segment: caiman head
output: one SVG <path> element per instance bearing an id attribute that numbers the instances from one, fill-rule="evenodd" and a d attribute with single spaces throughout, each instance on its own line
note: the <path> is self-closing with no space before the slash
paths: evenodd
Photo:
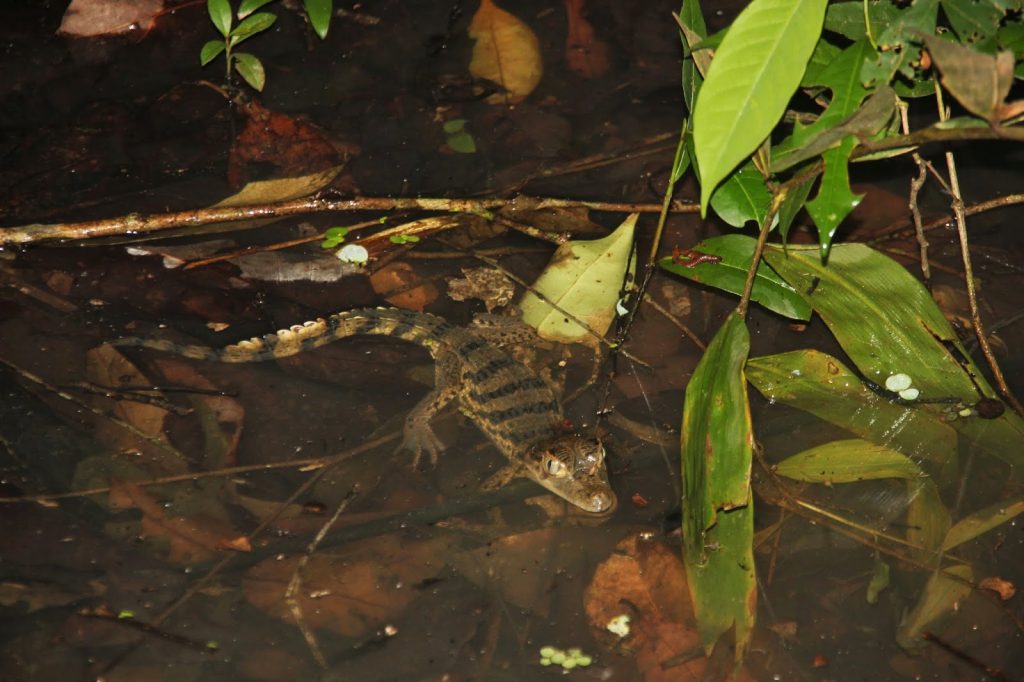
<path id="1" fill-rule="evenodd" d="M 572 434 L 540 442 L 531 447 L 526 454 L 524 464 L 528 477 L 569 502 L 588 512 L 599 513 L 607 512 L 614 508 L 617 501 L 609 483 L 605 463 L 605 451 L 601 441 Z"/>

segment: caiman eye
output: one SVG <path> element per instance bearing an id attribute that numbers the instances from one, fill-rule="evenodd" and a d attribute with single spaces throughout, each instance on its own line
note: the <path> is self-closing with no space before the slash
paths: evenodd
<path id="1" fill-rule="evenodd" d="M 547 456 L 543 463 L 543 467 L 548 476 L 561 477 L 566 475 L 567 471 L 566 465 L 559 459 L 552 456 Z"/>

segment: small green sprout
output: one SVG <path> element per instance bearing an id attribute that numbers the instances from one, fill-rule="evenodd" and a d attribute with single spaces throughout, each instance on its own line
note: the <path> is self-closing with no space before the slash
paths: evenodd
<path id="1" fill-rule="evenodd" d="M 477 150 L 474 138 L 466 129 L 466 119 L 454 119 L 448 121 L 443 124 L 443 129 L 446 134 L 446 144 L 453 151 L 458 153 L 469 154 L 475 153 Z"/>
<path id="2" fill-rule="evenodd" d="M 402 245 L 414 243 L 421 241 L 419 237 L 415 235 L 394 235 L 389 237 L 389 241 L 394 244 Z"/>
<path id="3" fill-rule="evenodd" d="M 134 611 L 127 609 L 125 609 L 118 612 L 117 619 L 134 619 L 135 615 Z"/>
<path id="4" fill-rule="evenodd" d="M 324 235 L 325 239 L 321 243 L 321 247 L 325 249 L 333 248 L 341 244 L 344 240 L 349 231 L 349 227 L 332 227 L 325 231 Z"/>
<path id="5" fill-rule="evenodd" d="M 565 670 L 569 670 L 579 667 L 585 667 L 590 665 L 593 661 L 592 657 L 585 654 L 578 648 L 571 648 L 566 651 L 553 646 L 545 646 L 540 649 L 540 664 L 544 666 L 559 665 Z"/>

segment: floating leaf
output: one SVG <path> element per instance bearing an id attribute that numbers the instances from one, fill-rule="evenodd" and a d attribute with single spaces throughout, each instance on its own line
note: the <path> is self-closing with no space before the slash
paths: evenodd
<path id="1" fill-rule="evenodd" d="M 769 263 L 821 316 L 846 352 L 865 376 L 880 385 L 892 374 L 907 373 L 926 398 L 958 398 L 970 403 L 977 401 L 977 393 L 969 375 L 953 356 L 956 352 L 979 382 L 983 381 L 980 371 L 970 360 L 957 337 L 925 288 L 894 260 L 862 244 L 842 244 L 834 247 L 827 266 L 822 264 L 815 247 L 791 246 L 786 250 L 776 246 L 766 247 L 765 256 Z"/>
<path id="2" fill-rule="evenodd" d="M 928 472 L 944 483 L 952 481 L 957 474 L 956 433 L 937 410 L 927 410 L 917 406 L 901 405 L 887 400 L 864 385 L 860 378 L 834 357 L 815 350 L 799 350 L 780 354 L 749 359 L 746 366 L 747 379 L 769 400 L 781 402 L 808 412 L 875 444 L 895 449 L 917 461 L 928 463 Z"/>
<path id="3" fill-rule="evenodd" d="M 587 324 L 599 335 L 606 333 L 616 315 L 615 308 L 627 271 L 632 272 L 635 262 L 632 253 L 634 230 L 638 214 L 630 214 L 613 233 L 602 239 L 569 241 L 559 246 L 547 267 L 534 284 L 536 291 Z M 537 329 L 542 338 L 563 343 L 580 343 L 593 344 L 597 341 L 585 329 L 530 291 L 526 291 L 519 304 L 524 322 Z"/>
<path id="4" fill-rule="evenodd" d="M 708 201 L 717 185 L 762 143 L 781 118 L 802 77 L 820 33 L 826 5 L 826 0 L 754 0 L 740 14 L 727 33 L 713 60 L 693 114 L 696 156 L 701 172 L 701 201 L 702 215 L 706 214 Z"/>
<path id="5" fill-rule="evenodd" d="M 538 39 L 529 26 L 513 15 L 497 7 L 492 0 L 481 0 L 481 4 L 474 16 L 469 27 L 469 35 L 475 42 L 469 70 L 474 77 L 489 80 L 502 86 L 505 92 L 492 95 L 486 99 L 490 104 L 512 104 L 520 102 L 532 92 L 540 81 L 543 71 L 542 59 Z"/>
<path id="6" fill-rule="evenodd" d="M 214 205 L 220 207 L 243 206 L 284 201 L 310 195 L 331 183 L 341 170 L 342 166 L 336 166 L 322 171 L 299 177 L 283 178 L 251 182 L 234 195 L 223 200 Z"/>
<path id="7" fill-rule="evenodd" d="M 736 234 L 710 238 L 697 244 L 692 251 L 719 257 L 721 261 L 712 263 L 701 263 L 688 267 L 680 264 L 670 257 L 659 261 L 659 266 L 668 271 L 691 280 L 737 294 L 742 294 L 756 243 L 753 238 Z M 756 271 L 752 294 L 752 299 L 769 309 L 788 318 L 806 321 L 810 319 L 811 309 L 799 294 L 766 264 L 762 262 Z"/>

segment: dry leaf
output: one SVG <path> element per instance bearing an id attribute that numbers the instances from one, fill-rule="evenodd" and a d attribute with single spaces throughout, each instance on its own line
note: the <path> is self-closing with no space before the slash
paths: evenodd
<path id="1" fill-rule="evenodd" d="M 606 74 L 610 66 L 608 45 L 597 38 L 593 26 L 586 18 L 585 0 L 564 0 L 568 23 L 565 52 L 566 61 L 570 70 L 584 78 L 595 79 Z"/>
<path id="2" fill-rule="evenodd" d="M 1007 601 L 1015 595 L 1016 590 L 1013 583 L 998 577 L 986 577 L 979 584 L 980 588 L 991 590 L 997 593 L 1002 601 Z"/>
<path id="3" fill-rule="evenodd" d="M 334 554 L 312 555 L 302 573 L 302 587 L 297 597 L 306 623 L 313 628 L 326 628 L 348 637 L 361 637 L 398 617 L 418 595 L 415 585 L 436 575 L 443 567 L 448 542 L 439 538 L 408 544 L 394 534 L 348 544 Z M 268 559 L 248 571 L 243 587 L 247 600 L 258 608 L 274 617 L 290 622 L 294 619 L 284 598 L 286 589 L 299 561 L 298 556 L 282 560 Z"/>
<path id="4" fill-rule="evenodd" d="M 157 17 L 163 12 L 163 0 L 135 0 L 128 2 L 121 0 L 72 0 L 65 13 L 57 33 L 64 36 L 81 37 L 92 37 L 124 34 L 136 31 L 148 32 L 153 26 Z"/>
<path id="5" fill-rule="evenodd" d="M 469 28 L 469 35 L 475 42 L 469 70 L 474 77 L 489 80 L 502 86 L 506 92 L 491 95 L 486 101 L 491 104 L 514 104 L 523 100 L 535 89 L 544 72 L 538 39 L 529 26 L 513 15 L 499 8 L 490 0 L 481 0 L 480 6 L 473 18 Z"/>

